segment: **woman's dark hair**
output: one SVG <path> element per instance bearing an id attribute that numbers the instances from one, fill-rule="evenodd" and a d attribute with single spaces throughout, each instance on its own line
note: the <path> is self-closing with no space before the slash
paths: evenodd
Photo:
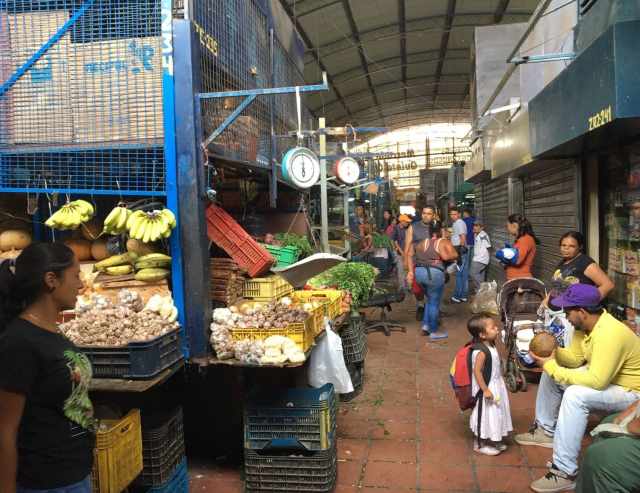
<path id="1" fill-rule="evenodd" d="M 392 224 L 394 217 L 393 211 L 390 209 L 385 209 L 384 212 L 388 212 L 390 217 L 389 218 L 388 220 L 384 221 L 383 225 L 384 225 L 385 228 Z"/>
<path id="2" fill-rule="evenodd" d="M 493 318 L 491 314 L 484 312 L 472 316 L 467 323 L 467 327 L 468 331 L 472 337 L 474 343 L 481 342 L 480 335 L 485 331 L 485 321 Z"/>
<path id="3" fill-rule="evenodd" d="M 559 244 L 561 244 L 563 240 L 567 238 L 571 238 L 575 240 L 577 242 L 580 253 L 584 251 L 585 243 L 585 239 L 583 234 L 579 232 L 575 231 L 570 231 L 566 233 L 560 238 Z"/>
<path id="4" fill-rule="evenodd" d="M 512 224 L 518 224 L 518 234 L 516 240 L 527 234 L 531 236 L 534 240 L 536 244 L 540 243 L 538 239 L 535 235 L 531 223 L 523 215 L 517 214 L 513 214 L 508 217 L 508 222 Z"/>
<path id="5" fill-rule="evenodd" d="M 6 325 L 40 297 L 47 289 L 44 278 L 46 273 L 51 272 L 58 276 L 74 264 L 74 253 L 69 247 L 60 243 L 34 243 L 23 250 L 21 254 L 14 261 L 6 260 L 0 263 L 0 331 L 4 329 Z"/>
<path id="6" fill-rule="evenodd" d="M 440 238 L 442 234 L 442 222 L 440 221 L 434 220 L 432 224 L 431 225 L 431 233 L 432 237 L 434 236 Z"/>

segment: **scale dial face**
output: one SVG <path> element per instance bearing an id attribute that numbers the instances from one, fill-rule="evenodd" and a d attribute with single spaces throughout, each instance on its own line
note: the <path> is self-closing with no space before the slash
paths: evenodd
<path id="1" fill-rule="evenodd" d="M 346 156 L 337 161 L 335 170 L 337 178 L 344 183 L 351 185 L 357 182 L 360 176 L 360 166 L 356 159 Z"/>
<path id="2" fill-rule="evenodd" d="M 300 188 L 309 188 L 315 185 L 318 181 L 320 177 L 320 164 L 316 155 L 309 149 L 303 147 L 299 147 L 293 149 L 287 153 L 287 158 L 285 164 L 287 178 L 295 185 Z"/>

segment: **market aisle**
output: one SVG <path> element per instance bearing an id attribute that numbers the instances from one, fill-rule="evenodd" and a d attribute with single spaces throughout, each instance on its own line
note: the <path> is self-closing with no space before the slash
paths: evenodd
<path id="1" fill-rule="evenodd" d="M 467 308 L 445 304 L 443 308 L 449 315 L 443 319 L 451 337 L 447 342 L 429 343 L 419 332 L 419 325 L 415 320 L 414 303 L 408 301 L 391 314 L 407 324 L 407 334 L 394 333 L 389 338 L 380 333 L 369 335 L 369 352 L 366 362 L 366 377 L 364 392 L 350 403 L 342 403 L 338 419 L 339 454 L 338 493 L 390 491 L 453 492 L 502 492 L 519 493 L 528 491 L 529 482 L 546 473 L 544 467 L 551 454 L 549 450 L 514 445 L 499 457 L 484 457 L 473 453 L 471 435 L 468 429 L 468 413 L 462 415 L 459 411 L 448 381 L 448 370 L 455 352 L 467 339 L 466 326 Z M 192 492 L 239 493 L 243 491 L 240 471 L 236 469 L 190 470 Z M 510 395 L 514 422 L 517 430 L 527 429 L 532 418 L 536 386 L 531 386 L 529 392 Z"/>

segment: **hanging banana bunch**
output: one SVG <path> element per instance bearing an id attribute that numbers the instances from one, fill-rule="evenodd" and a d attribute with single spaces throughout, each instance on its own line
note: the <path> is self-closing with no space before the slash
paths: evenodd
<path id="1" fill-rule="evenodd" d="M 95 212 L 93 205 L 87 201 L 81 200 L 77 200 L 68 202 L 46 220 L 45 225 L 51 228 L 59 230 L 74 230 L 79 228 L 83 224 L 91 220 Z"/>
<path id="2" fill-rule="evenodd" d="M 131 214 L 126 225 L 130 238 L 138 240 L 144 243 L 154 242 L 162 238 L 166 239 L 170 236 L 173 229 L 176 225 L 176 220 L 174 214 L 167 208 L 162 210 L 155 210 L 150 212 L 136 211 Z"/>
<path id="3" fill-rule="evenodd" d="M 111 235 L 119 235 L 127 232 L 127 223 L 132 213 L 125 205 L 118 205 L 109 213 L 104 222 L 104 226 L 103 233 Z"/>

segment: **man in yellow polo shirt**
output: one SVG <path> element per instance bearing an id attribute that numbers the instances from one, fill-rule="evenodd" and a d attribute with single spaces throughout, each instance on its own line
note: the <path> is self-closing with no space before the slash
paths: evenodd
<path id="1" fill-rule="evenodd" d="M 577 462 L 590 411 L 609 413 L 622 411 L 640 398 L 640 338 L 625 325 L 606 312 L 600 304 L 600 294 L 595 286 L 576 284 L 566 290 L 562 295 L 551 300 L 552 305 L 563 308 L 576 330 L 569 348 L 559 348 L 549 358 L 541 358 L 529 353 L 544 370 L 538 390 L 536 401 L 536 420 L 533 428 L 528 432 L 515 436 L 516 442 L 522 445 L 531 445 L 553 448 L 552 464 L 548 473 L 531 484 L 531 489 L 538 493 L 560 492 L 575 488 L 575 480 L 578 470 Z"/>

